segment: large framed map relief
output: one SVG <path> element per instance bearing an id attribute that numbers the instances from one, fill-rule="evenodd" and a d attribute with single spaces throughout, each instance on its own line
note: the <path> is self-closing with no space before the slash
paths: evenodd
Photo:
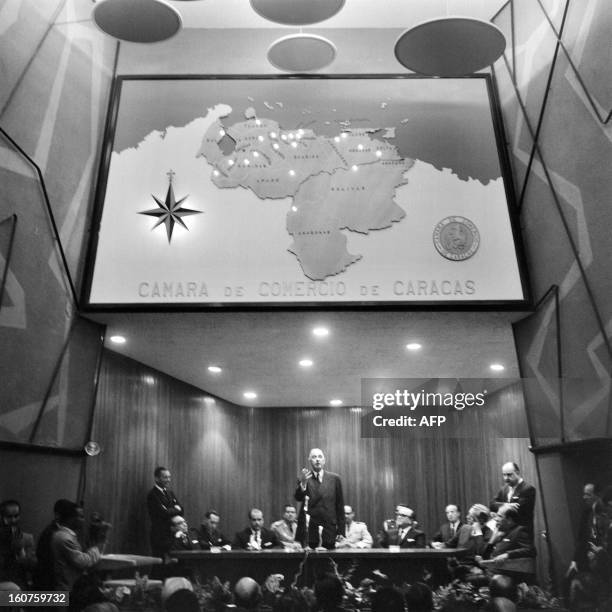
<path id="1" fill-rule="evenodd" d="M 430 306 L 523 307 L 528 301 L 522 257 L 499 115 L 489 76 L 462 78 L 425 78 L 403 75 L 356 76 L 292 77 L 202 76 L 198 77 L 128 76 L 115 79 L 97 188 L 95 213 L 87 269 L 86 302 L 91 308 L 226 307 L 305 307 Z"/>

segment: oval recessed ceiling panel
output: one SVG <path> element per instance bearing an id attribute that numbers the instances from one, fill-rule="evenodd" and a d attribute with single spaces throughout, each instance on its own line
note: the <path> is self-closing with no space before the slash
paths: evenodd
<path id="1" fill-rule="evenodd" d="M 339 12 L 345 4 L 345 0 L 250 0 L 252 8 L 261 16 L 271 21 L 278 23 L 297 26 L 318 23 L 327 19 L 333 16 Z"/>
<path id="2" fill-rule="evenodd" d="M 93 12 L 93 19 L 97 26 L 105 33 L 117 39 L 128 42 L 145 43 L 159 42 L 170 38 L 180 31 L 183 23 L 179 12 L 167 2 L 163 0 L 101 0 L 95 6 Z"/>
<path id="3" fill-rule="evenodd" d="M 430 76 L 441 76 L 454 77 L 472 74 L 494 63 L 504 52 L 506 42 L 503 33 L 492 23 L 476 19 L 460 17 L 448 17 L 421 23 L 402 34 L 395 46 L 395 56 L 403 66 L 417 73 Z"/>
<path id="4" fill-rule="evenodd" d="M 336 49 L 333 43 L 322 37 L 308 34 L 297 34 L 284 37 L 272 44 L 267 53 L 268 59 L 272 65 L 281 70 L 294 73 L 302 73 L 321 69 L 332 63 L 336 55 Z"/>

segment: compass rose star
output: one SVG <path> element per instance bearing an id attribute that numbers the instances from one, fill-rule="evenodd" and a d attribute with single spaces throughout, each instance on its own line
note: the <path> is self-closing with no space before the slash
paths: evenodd
<path id="1" fill-rule="evenodd" d="M 165 226 L 169 244 L 171 241 L 172 235 L 175 224 L 178 223 L 186 229 L 189 229 L 182 219 L 182 217 L 195 214 L 199 214 L 203 212 L 182 207 L 181 204 L 190 196 L 186 196 L 177 201 L 174 193 L 171 178 L 167 193 L 163 202 L 154 195 L 151 195 L 158 205 L 158 208 L 140 212 L 139 214 L 147 215 L 159 218 L 152 229 L 154 229 L 163 223 Z"/>

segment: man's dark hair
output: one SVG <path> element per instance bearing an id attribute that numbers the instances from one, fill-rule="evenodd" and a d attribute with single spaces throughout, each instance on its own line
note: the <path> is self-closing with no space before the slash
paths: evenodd
<path id="1" fill-rule="evenodd" d="M 214 515 L 220 518 L 220 514 L 214 509 L 208 509 L 205 514 L 205 518 L 209 519 L 212 515 Z"/>
<path id="2" fill-rule="evenodd" d="M 63 509 L 64 509 L 71 505 L 73 502 L 67 499 L 63 498 L 61 498 L 56 501 L 53 507 L 53 510 L 54 514 L 58 515 L 62 513 Z"/>
<path id="3" fill-rule="evenodd" d="M 6 500 L 5 500 L 0 503 L 0 516 L 4 516 L 6 509 L 10 506 L 17 506 L 19 510 L 20 513 L 21 511 L 21 504 L 17 500 L 10 499 Z"/>
<path id="4" fill-rule="evenodd" d="M 409 612 L 431 612 L 433 609 L 433 598 L 431 588 L 426 584 L 421 582 L 417 582 L 409 586 L 405 593 L 405 598 Z"/>
<path id="5" fill-rule="evenodd" d="M 83 508 L 75 502 L 69 502 L 63 506 L 57 514 L 58 522 L 64 523 L 77 516 L 79 510 Z"/>
<path id="6" fill-rule="evenodd" d="M 371 598 L 371 608 L 372 612 L 404 612 L 405 608 L 404 596 L 398 589 L 392 586 L 380 586 Z"/>
<path id="7" fill-rule="evenodd" d="M 294 504 L 290 503 L 286 503 L 283 507 L 283 509 L 285 512 L 287 508 L 292 508 L 297 511 L 297 510 Z"/>
<path id="8" fill-rule="evenodd" d="M 344 592 L 342 583 L 338 577 L 332 574 L 325 574 L 315 581 L 314 590 L 315 595 L 318 605 L 324 610 L 332 610 L 341 604 Z"/>
<path id="9" fill-rule="evenodd" d="M 492 576 L 489 583 L 490 595 L 491 599 L 497 597 L 501 597 L 509 599 L 515 603 L 518 599 L 518 591 L 513 579 L 509 576 L 501 574 L 497 574 Z"/>
<path id="10" fill-rule="evenodd" d="M 154 472 L 154 476 L 156 479 L 161 477 L 162 472 L 167 471 L 169 471 L 168 468 L 167 468 L 163 466 L 159 466 L 155 468 Z"/>
<path id="11" fill-rule="evenodd" d="M 454 506 L 456 507 L 458 512 L 462 512 L 461 507 L 458 503 L 451 502 L 446 504 L 445 509 L 449 506 Z"/>

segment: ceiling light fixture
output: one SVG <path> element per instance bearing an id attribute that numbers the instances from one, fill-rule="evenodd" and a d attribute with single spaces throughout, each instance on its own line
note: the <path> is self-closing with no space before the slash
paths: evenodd
<path id="1" fill-rule="evenodd" d="M 406 349 L 410 350 L 411 351 L 416 351 L 422 348 L 422 345 L 418 343 L 414 342 L 406 345 Z"/>
<path id="2" fill-rule="evenodd" d="M 501 30 L 491 22 L 472 18 L 448 16 L 423 22 L 404 32 L 397 41 L 395 47 L 395 56 L 402 65 L 412 71 L 426 76 L 455 77 L 470 75 L 491 65 L 503 54 L 506 46 L 506 40 Z"/>
<path id="3" fill-rule="evenodd" d="M 505 369 L 505 367 L 501 364 L 495 363 L 490 365 L 490 369 L 497 372 L 506 370 Z"/>
<path id="4" fill-rule="evenodd" d="M 310 34 L 294 34 L 280 38 L 270 46 L 267 53 L 268 61 L 277 69 L 293 73 L 301 73 L 319 70 L 328 66 L 333 62 L 336 56 L 336 48 L 332 42 L 321 36 Z M 297 143 L 291 143 L 295 148 Z"/>
<path id="5" fill-rule="evenodd" d="M 343 404 L 343 401 L 340 399 L 333 399 L 329 401 L 330 405 L 335 407 L 339 406 Z"/>
<path id="6" fill-rule="evenodd" d="M 298 364 L 302 367 L 310 367 L 312 366 L 314 362 L 310 359 L 306 358 L 305 359 L 301 359 Z"/>
<path id="7" fill-rule="evenodd" d="M 179 32 L 182 26 L 182 19 L 180 13 L 165 0 L 99 0 L 93 10 L 93 21 L 103 32 L 117 39 L 128 42 L 141 43 L 152 43 L 167 40 Z"/>
<path id="8" fill-rule="evenodd" d="M 344 6 L 346 0 L 250 0 L 250 4 L 254 11 L 267 20 L 282 24 L 296 26 L 313 24 L 326 20 L 338 13 Z"/>
<path id="9" fill-rule="evenodd" d="M 220 373 L 222 372 L 222 368 L 219 366 L 215 365 L 211 365 L 207 367 L 207 370 L 212 373 Z"/>
<path id="10" fill-rule="evenodd" d="M 110 336 L 109 340 L 113 343 L 116 344 L 125 344 L 127 340 L 124 336 L 118 335 L 112 335 L 114 336 Z"/>
<path id="11" fill-rule="evenodd" d="M 314 327 L 312 331 L 313 335 L 317 336 L 318 337 L 325 337 L 329 335 L 329 329 L 324 327 Z"/>
<path id="12" fill-rule="evenodd" d="M 256 393 L 252 391 L 246 391 L 242 394 L 245 399 L 252 400 L 257 398 L 257 393 Z"/>

